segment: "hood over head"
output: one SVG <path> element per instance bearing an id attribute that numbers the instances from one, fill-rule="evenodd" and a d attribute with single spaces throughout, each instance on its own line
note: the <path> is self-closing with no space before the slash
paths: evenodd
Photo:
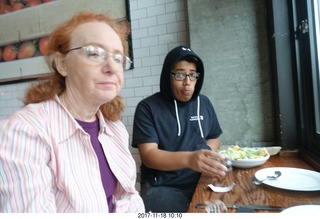
<path id="1" fill-rule="evenodd" d="M 181 128 L 179 114 L 179 109 L 178 102 L 180 102 L 174 95 L 172 81 L 172 72 L 176 63 L 183 60 L 190 60 L 190 57 L 194 58 L 197 64 L 196 65 L 197 71 L 200 75 L 195 86 L 194 92 L 192 98 L 188 102 L 194 99 L 197 99 L 197 118 L 200 132 L 203 139 L 204 137 L 200 119 L 200 101 L 199 94 L 201 90 L 204 78 L 204 68 L 203 63 L 199 56 L 195 53 L 188 47 L 184 46 L 178 46 L 170 51 L 167 55 L 164 62 L 161 74 L 160 83 L 160 93 L 166 98 L 170 101 L 173 101 L 175 107 L 175 111 L 177 123 L 178 131 L 177 135 L 180 136 L 181 134 Z"/>
<path id="2" fill-rule="evenodd" d="M 181 45 L 171 50 L 167 55 L 164 62 L 161 74 L 160 83 L 160 93 L 171 100 L 175 100 L 179 101 L 174 96 L 172 86 L 172 71 L 174 67 L 175 64 L 179 61 L 184 60 L 184 58 L 188 57 L 192 57 L 196 59 L 197 61 L 197 70 L 200 74 L 200 75 L 197 81 L 192 99 L 196 98 L 199 94 L 201 90 L 204 78 L 204 68 L 203 63 L 199 56 L 195 53 L 188 47 L 184 46 Z"/>

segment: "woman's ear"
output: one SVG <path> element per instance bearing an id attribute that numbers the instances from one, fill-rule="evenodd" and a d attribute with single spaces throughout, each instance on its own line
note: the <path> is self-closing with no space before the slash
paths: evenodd
<path id="1" fill-rule="evenodd" d="M 60 52 L 56 52 L 54 55 L 54 60 L 56 67 L 56 68 L 60 74 L 64 77 L 67 77 L 66 62 L 65 60 L 66 56 L 61 54 Z"/>

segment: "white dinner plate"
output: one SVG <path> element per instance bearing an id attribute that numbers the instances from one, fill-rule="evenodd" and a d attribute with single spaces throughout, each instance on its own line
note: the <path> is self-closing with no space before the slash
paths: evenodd
<path id="1" fill-rule="evenodd" d="M 278 179 L 274 180 L 267 180 L 263 181 L 263 184 L 278 188 L 297 191 L 316 191 L 320 190 L 320 173 L 315 171 L 297 168 L 283 167 L 272 167 L 270 168 L 265 168 L 260 170 L 255 173 L 255 177 L 259 180 L 265 179 L 268 176 L 273 176 L 275 171 L 280 171 L 281 175 Z"/>
<path id="2" fill-rule="evenodd" d="M 283 213 L 306 213 L 310 214 L 311 213 L 315 213 L 319 214 L 320 212 L 320 205 L 300 205 L 296 206 L 290 207 L 280 212 Z"/>

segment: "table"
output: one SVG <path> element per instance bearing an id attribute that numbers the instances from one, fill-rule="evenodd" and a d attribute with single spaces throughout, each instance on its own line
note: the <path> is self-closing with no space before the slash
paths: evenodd
<path id="1" fill-rule="evenodd" d="M 261 205 L 273 205 L 287 208 L 293 206 L 305 204 L 315 204 L 320 205 L 320 191 L 295 191 L 285 190 L 268 186 L 264 184 L 256 185 L 252 182 L 255 172 L 261 169 L 271 167 L 292 167 L 312 170 L 313 168 L 296 155 L 288 155 L 285 153 L 272 156 L 265 164 L 257 167 L 245 169 L 235 168 L 223 179 L 202 175 L 199 181 L 189 207 L 188 212 L 192 212 L 197 213 L 206 212 L 205 209 L 198 209 L 195 207 L 197 204 L 216 199 L 220 199 L 224 204 L 235 204 L 244 205 L 248 204 Z M 223 193 L 218 193 L 214 192 L 208 188 L 208 184 L 212 184 L 222 186 L 230 185 L 233 182 L 237 183 L 231 192 Z M 280 211 L 260 210 L 255 210 L 255 212 L 278 212 Z M 236 212 L 236 210 L 228 208 L 228 213 Z"/>

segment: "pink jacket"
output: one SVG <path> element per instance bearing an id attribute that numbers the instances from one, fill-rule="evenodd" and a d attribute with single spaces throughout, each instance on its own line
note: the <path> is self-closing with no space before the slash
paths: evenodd
<path id="1" fill-rule="evenodd" d="M 89 136 L 62 105 L 57 96 L 55 99 L 36 104 L 30 104 L 0 123 L 0 212 L 108 212 L 108 206 L 100 176 L 98 159 L 91 144 Z M 99 141 L 100 141 L 111 169 L 118 180 L 118 185 L 113 198 L 115 205 L 115 212 L 145 212 L 143 202 L 135 188 L 136 176 L 136 165 L 129 150 L 129 134 L 121 121 L 113 122 L 104 119 L 100 111 L 98 114 L 100 128 Z"/>

